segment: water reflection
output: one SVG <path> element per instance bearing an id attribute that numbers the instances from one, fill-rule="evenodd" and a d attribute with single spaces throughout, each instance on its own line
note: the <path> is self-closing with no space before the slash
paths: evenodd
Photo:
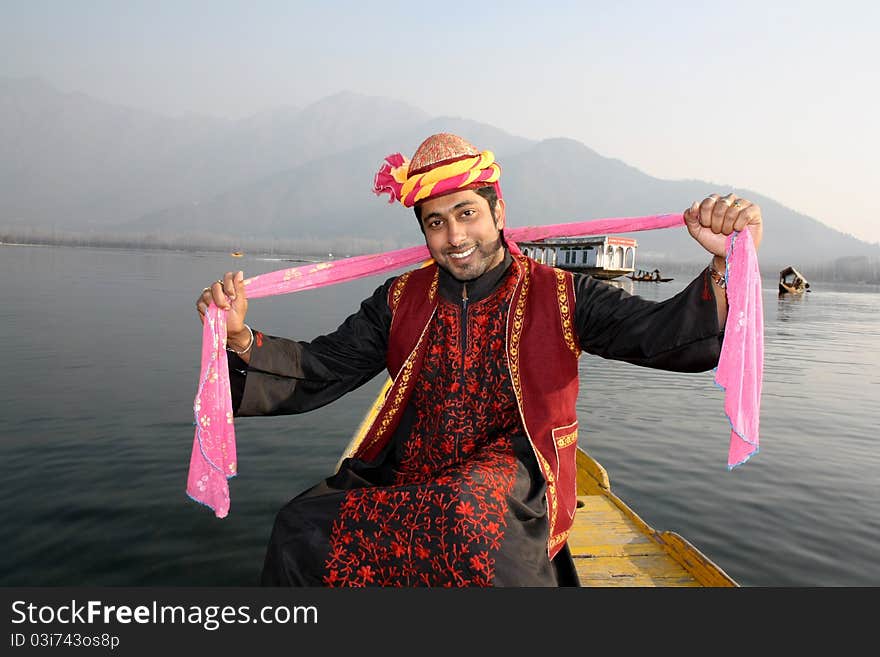
<path id="1" fill-rule="evenodd" d="M 803 305 L 807 296 L 806 294 L 799 295 L 779 294 L 777 302 L 777 319 L 781 322 L 787 322 L 801 316 L 803 311 Z"/>
<path id="2" fill-rule="evenodd" d="M 0 509 L 0 586 L 88 585 L 135 586 L 252 585 L 258 581 L 268 535 L 278 507 L 331 471 L 384 380 L 378 376 L 342 401 L 303 415 L 243 419 L 235 425 L 242 474 L 232 482 L 233 508 L 223 522 L 188 499 L 183 491 L 193 437 L 191 406 L 198 374 L 201 328 L 192 309 L 193 293 L 230 266 L 230 255 L 24 247 L 15 247 L 0 256 L 0 279 L 29 282 L 4 288 L 0 317 L 11 340 L 0 342 L 0 358 L 10 375 L 0 380 L 0 455 L 5 466 L 4 504 Z M 721 393 L 710 374 L 666 372 L 585 354 L 580 360 L 579 443 L 608 470 L 615 493 L 657 530 L 672 530 L 691 541 L 742 584 L 764 586 L 863 586 L 880 584 L 876 545 L 880 542 L 879 450 L 876 442 L 877 395 L 880 385 L 880 286 L 824 284 L 817 294 L 776 300 L 777 279 L 764 279 L 765 362 L 761 414 L 761 453 L 731 473 L 724 467 L 729 433 Z M 254 326 L 270 334 L 309 339 L 337 325 L 385 279 L 384 275 L 271 300 L 255 300 L 249 310 Z M 681 290 L 693 277 L 677 276 L 674 282 L 662 285 L 619 279 L 608 283 L 648 299 L 662 300 Z M 287 265 L 246 257 L 235 264 L 252 276 Z M 77 286 L 58 286 L 59 277 L 78 281 Z M 100 358 L 95 358 L 95 336 L 100 335 Z"/>

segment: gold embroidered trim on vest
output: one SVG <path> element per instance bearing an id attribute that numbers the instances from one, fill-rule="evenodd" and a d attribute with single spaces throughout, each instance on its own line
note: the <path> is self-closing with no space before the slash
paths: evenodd
<path id="1" fill-rule="evenodd" d="M 428 298 L 430 303 L 434 303 L 437 293 L 439 277 L 439 266 L 435 268 L 435 272 L 428 294 Z"/>
<path id="2" fill-rule="evenodd" d="M 398 306 L 408 279 L 412 273 L 412 271 L 408 271 L 398 277 L 392 285 L 390 292 L 389 305 L 393 315 L 396 311 Z"/>
<path id="3" fill-rule="evenodd" d="M 364 454 L 383 437 L 399 412 L 403 402 L 406 398 L 409 390 L 414 382 L 413 371 L 414 363 L 421 350 L 421 346 L 427 333 L 427 328 L 431 323 L 434 313 L 432 313 L 415 346 L 401 368 L 378 414 L 373 426 L 379 425 L 373 433 L 373 427 L 368 431 L 367 436 L 358 450 L 358 454 Z"/>
<path id="4" fill-rule="evenodd" d="M 538 458 L 540 467 L 544 473 L 547 485 L 547 491 L 549 518 L 549 537 L 548 548 L 552 550 L 554 546 L 554 534 L 556 523 L 558 508 L 557 488 L 555 478 L 549 464 L 540 452 L 536 448 L 534 451 Z"/>
<path id="5" fill-rule="evenodd" d="M 570 530 L 566 530 L 562 532 L 555 536 L 551 536 L 548 543 L 550 550 L 564 543 L 568 538 L 570 534 Z"/>
<path id="6" fill-rule="evenodd" d="M 580 356 L 580 350 L 574 339 L 572 315 L 572 309 L 568 292 L 567 279 L 571 275 L 559 269 L 554 270 L 557 281 L 557 295 L 559 306 L 563 334 L 566 344 L 569 348 L 576 356 Z"/>
<path id="7" fill-rule="evenodd" d="M 519 361 L 519 348 L 524 321 L 525 307 L 531 280 L 529 266 L 520 264 L 520 268 L 523 278 L 513 316 L 513 328 L 511 335 L 509 349 L 509 358 L 512 381 L 518 402 L 522 398 L 522 392 Z M 522 421 L 525 425 L 525 419 L 521 411 Z"/>
<path id="8" fill-rule="evenodd" d="M 569 433 L 560 436 L 555 438 L 558 449 L 562 449 L 569 446 L 577 441 L 578 433 L 576 428 L 575 430 Z"/>

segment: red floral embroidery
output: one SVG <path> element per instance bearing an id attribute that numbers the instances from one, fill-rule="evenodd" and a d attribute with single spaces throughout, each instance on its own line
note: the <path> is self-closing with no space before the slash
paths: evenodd
<path id="1" fill-rule="evenodd" d="M 461 306 L 440 300 L 431 340 L 412 396 L 416 414 L 411 435 L 403 446 L 395 486 L 357 489 L 348 492 L 333 523 L 323 582 L 329 586 L 491 586 L 494 573 L 494 555 L 501 547 L 506 523 L 507 497 L 514 483 L 517 465 L 510 438 L 522 430 L 504 353 L 506 317 L 516 280 L 511 274 L 491 296 L 471 306 L 463 323 Z"/>

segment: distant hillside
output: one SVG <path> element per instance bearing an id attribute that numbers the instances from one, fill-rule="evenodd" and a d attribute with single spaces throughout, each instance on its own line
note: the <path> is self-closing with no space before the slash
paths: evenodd
<path id="1" fill-rule="evenodd" d="M 372 141 L 383 134 L 427 120 L 426 113 L 396 101 L 344 93 L 332 96 L 305 108 L 281 108 L 235 122 L 195 116 L 176 120 L 99 101 L 80 94 L 64 94 L 37 79 L 15 80 L 0 78 L 0 225 L 36 226 L 53 225 L 63 229 L 86 230 L 129 222 L 165 208 L 201 202 L 236 187 L 319 157 Z"/>
<path id="2" fill-rule="evenodd" d="M 421 239 L 411 212 L 373 196 L 368 190 L 378 164 L 376 153 L 387 154 L 404 144 L 404 152 L 411 153 L 424 135 L 443 130 L 455 131 L 477 144 L 492 144 L 503 167 L 503 186 L 510 226 L 538 225 L 613 216 L 633 216 L 682 211 L 694 201 L 714 191 L 730 191 L 701 181 L 667 181 L 653 178 L 619 161 L 605 158 L 578 142 L 561 138 L 537 143 L 508 137 L 490 126 L 458 120 L 438 119 L 399 136 L 318 160 L 226 193 L 197 206 L 171 208 L 146 216 L 129 226 L 135 232 L 154 230 L 172 231 L 179 224 L 197 232 L 211 232 L 219 226 L 234 226 L 243 216 L 248 218 L 238 233 L 243 239 L 256 239 L 269 235 L 282 239 L 334 239 L 345 236 L 399 246 L 417 243 Z M 819 262 L 839 254 L 858 255 L 880 254 L 880 248 L 858 241 L 755 192 L 733 188 L 735 192 L 760 204 L 767 221 L 760 259 L 775 270 L 791 261 L 800 264 Z M 705 255 L 684 230 L 637 233 L 639 262 L 659 264 L 700 261 Z"/>
<path id="3" fill-rule="evenodd" d="M 869 244 L 824 225 L 812 218 L 796 212 L 755 191 L 694 180 L 671 181 L 654 178 L 617 160 L 604 158 L 579 142 L 567 138 L 542 141 L 528 151 L 506 160 L 504 172 L 505 194 L 511 209 L 509 215 L 516 225 L 536 225 L 597 217 L 636 216 L 684 211 L 694 201 L 714 192 L 724 193 L 732 191 L 759 204 L 765 219 L 764 237 L 760 252 L 761 262 L 774 270 L 791 263 L 818 263 L 843 255 L 880 255 L 880 246 Z M 703 251 L 684 231 L 662 230 L 633 234 L 639 243 L 638 257 L 642 263 L 687 262 L 703 259 Z"/>
<path id="4" fill-rule="evenodd" d="M 581 143 L 570 139 L 526 140 L 488 125 L 459 118 L 432 118 L 424 112 L 394 100 L 342 92 L 304 108 L 281 108 L 236 122 L 198 117 L 173 119 L 104 103 L 80 94 L 63 94 L 41 80 L 0 80 L 0 233 L 16 235 L 58 233 L 108 234 L 165 244 L 183 235 L 189 242 L 216 239 L 241 246 L 278 243 L 355 252 L 415 244 L 421 240 L 411 212 L 370 193 L 374 173 L 385 155 L 398 151 L 409 156 L 425 136 L 442 131 L 455 132 L 496 153 L 503 168 L 503 184 L 510 226 L 536 225 L 611 216 L 630 216 L 680 211 L 712 191 L 734 191 L 759 203 L 767 217 L 761 263 L 774 269 L 787 263 L 802 267 L 844 256 L 878 257 L 880 248 L 836 231 L 757 192 L 693 180 L 671 181 L 654 178 L 620 161 L 603 157 Z M 683 230 L 639 233 L 639 264 L 695 262 L 705 259 L 702 251 Z"/>

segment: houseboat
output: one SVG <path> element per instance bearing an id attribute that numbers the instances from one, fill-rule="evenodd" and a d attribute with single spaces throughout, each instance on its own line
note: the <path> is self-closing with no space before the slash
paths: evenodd
<path id="1" fill-rule="evenodd" d="M 589 237 L 569 237 L 517 243 L 523 254 L 541 263 L 567 270 L 589 274 L 596 278 L 609 280 L 624 276 L 631 275 L 634 271 L 637 243 L 635 239 L 615 236 L 591 236 Z"/>

